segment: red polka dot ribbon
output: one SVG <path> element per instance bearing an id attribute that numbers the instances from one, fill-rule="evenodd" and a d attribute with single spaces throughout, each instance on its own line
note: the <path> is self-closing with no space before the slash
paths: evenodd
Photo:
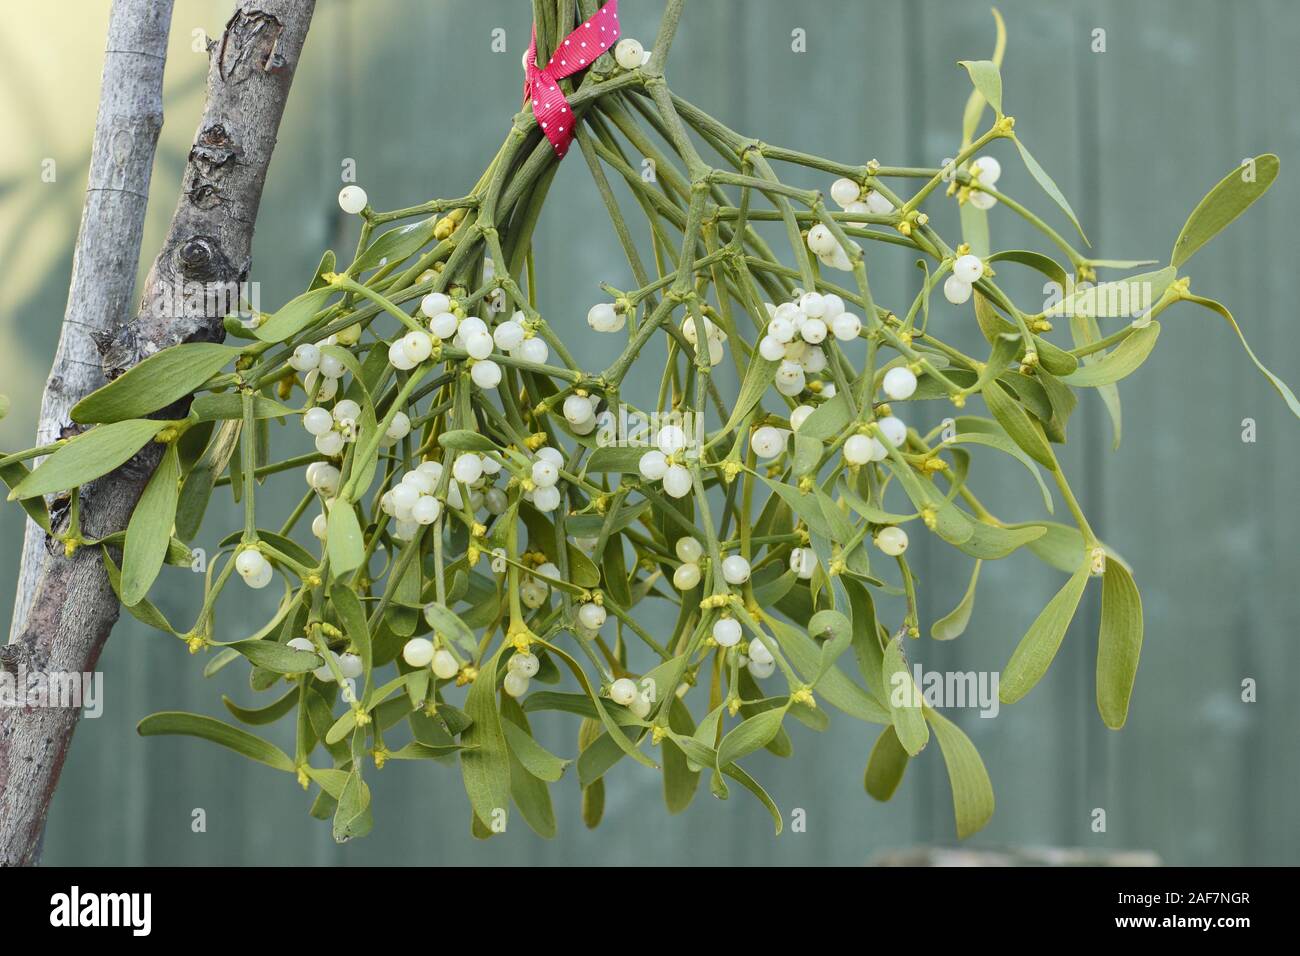
<path id="1" fill-rule="evenodd" d="M 530 101 L 539 126 L 552 145 L 558 158 L 564 158 L 573 136 L 573 117 L 567 100 L 557 84 L 559 80 L 584 69 L 603 53 L 611 50 L 619 36 L 617 0 L 609 0 L 597 13 L 571 33 L 562 41 L 545 68 L 536 66 L 536 45 L 535 26 L 524 64 L 526 76 L 525 95 Z"/>

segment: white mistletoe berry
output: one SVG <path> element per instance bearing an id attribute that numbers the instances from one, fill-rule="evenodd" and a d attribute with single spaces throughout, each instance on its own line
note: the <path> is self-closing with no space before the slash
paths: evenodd
<path id="1" fill-rule="evenodd" d="M 615 59 L 619 66 L 625 70 L 635 70 L 642 65 L 645 51 L 641 43 L 634 38 L 624 38 L 617 43 L 614 51 Z"/>
<path id="2" fill-rule="evenodd" d="M 994 185 L 1001 176 L 1002 170 L 1000 162 L 992 156 L 982 156 L 977 158 L 974 165 L 978 167 L 978 178 L 981 183 L 990 186 Z"/>
<path id="3" fill-rule="evenodd" d="M 894 207 L 891 201 L 878 191 L 872 190 L 867 195 L 865 201 L 867 205 L 869 212 L 875 215 L 887 215 L 893 211 Z"/>
<path id="4" fill-rule="evenodd" d="M 429 331 L 440 340 L 452 339 L 457 333 L 459 325 L 459 317 L 448 310 L 434 315 L 429 319 Z"/>
<path id="5" fill-rule="evenodd" d="M 430 318 L 450 311 L 452 303 L 449 296 L 441 292 L 432 292 L 421 298 L 420 310 L 426 317 Z"/>
<path id="6" fill-rule="evenodd" d="M 402 340 L 402 348 L 407 360 L 416 365 L 428 359 L 432 352 L 433 342 L 429 334 L 421 331 L 412 330 L 405 335 Z"/>
<path id="7" fill-rule="evenodd" d="M 629 678 L 619 678 L 612 683 L 609 689 L 609 697 L 615 703 L 626 706 L 632 703 L 638 692 L 635 682 Z"/>
<path id="8" fill-rule="evenodd" d="M 988 193 L 981 191 L 972 191 L 969 196 L 969 201 L 971 205 L 977 209 L 986 211 L 994 206 L 998 202 L 997 198 Z"/>
<path id="9" fill-rule="evenodd" d="M 455 677 L 459 671 L 459 666 L 453 654 L 444 648 L 439 648 L 432 657 L 432 666 L 436 677 L 445 680 Z"/>
<path id="10" fill-rule="evenodd" d="M 875 544 L 885 555 L 896 556 L 901 555 L 906 549 L 908 545 L 908 536 L 904 530 L 895 526 L 889 526 L 881 529 L 875 536 Z"/>
<path id="11" fill-rule="evenodd" d="M 411 519 L 421 525 L 429 525 L 434 523 L 441 513 L 442 505 L 438 499 L 430 495 L 422 495 L 411 508 Z"/>
<path id="12" fill-rule="evenodd" d="M 617 332 L 623 329 L 626 321 L 625 315 L 617 310 L 613 303 L 598 303 L 590 308 L 587 317 L 588 324 L 595 331 L 605 333 Z"/>
<path id="13" fill-rule="evenodd" d="M 342 188 L 338 196 L 338 200 L 341 210 L 350 215 L 360 214 L 366 207 L 368 203 L 368 196 L 364 189 L 356 185 L 348 185 Z"/>
<path id="14" fill-rule="evenodd" d="M 761 680 L 772 676 L 775 669 L 775 665 L 774 661 L 769 661 L 765 663 L 759 663 L 758 661 L 750 660 L 747 665 L 747 669 L 753 678 Z"/>
<path id="15" fill-rule="evenodd" d="M 492 354 L 494 343 L 493 336 L 483 329 L 476 329 L 464 334 L 464 348 L 471 358 L 478 360 L 485 360 Z"/>
<path id="16" fill-rule="evenodd" d="M 978 256 L 967 254 L 957 258 L 953 265 L 952 275 L 965 283 L 972 284 L 980 279 L 984 272 L 984 265 Z"/>
<path id="17" fill-rule="evenodd" d="M 915 391 L 917 387 L 917 380 L 915 374 L 905 366 L 895 366 L 886 373 L 882 382 L 882 388 L 888 398 L 896 401 L 908 399 Z"/>
<path id="18" fill-rule="evenodd" d="M 337 667 L 339 663 L 339 655 L 332 651 L 326 651 L 328 661 L 313 671 L 313 675 L 319 680 L 326 683 L 332 683 L 335 679 L 335 674 L 334 670 L 330 665 L 330 660 Z"/>
<path id="19" fill-rule="evenodd" d="M 590 630 L 597 630 L 604 624 L 607 618 L 607 612 L 603 606 L 592 602 L 581 604 L 577 613 L 579 623 L 584 627 Z"/>
<path id="20" fill-rule="evenodd" d="M 824 318 L 826 311 L 825 297 L 821 294 L 814 291 L 806 293 L 799 298 L 799 309 L 807 318 Z"/>
<path id="21" fill-rule="evenodd" d="M 240 552 L 235 559 L 235 568 L 242 577 L 247 578 L 262 574 L 262 567 L 269 565 L 264 556 L 254 548 L 249 548 Z"/>
<path id="22" fill-rule="evenodd" d="M 759 341 L 758 350 L 761 357 L 767 361 L 779 361 L 785 356 L 786 345 L 769 333 L 763 336 Z"/>
<path id="23" fill-rule="evenodd" d="M 385 432 L 385 437 L 390 441 L 397 441 L 403 438 L 410 433 L 411 427 L 410 417 L 405 413 L 399 410 L 393 416 Z"/>
<path id="24" fill-rule="evenodd" d="M 527 692 L 530 682 L 529 678 L 517 672 L 511 671 L 506 674 L 502 684 L 502 688 L 506 694 L 513 698 L 517 698 L 522 696 Z"/>
<path id="25" fill-rule="evenodd" d="M 833 200 L 843 208 L 859 200 L 861 190 L 858 183 L 848 178 L 841 178 L 834 181 L 830 188 L 830 193 Z"/>
<path id="26" fill-rule="evenodd" d="M 540 668 L 540 662 L 537 656 L 527 651 L 515 652 L 506 663 L 509 671 L 518 673 L 525 677 L 530 678 L 536 675 Z"/>
<path id="27" fill-rule="evenodd" d="M 963 304 L 971 298 L 972 286 L 953 273 L 946 279 L 943 288 L 944 297 L 951 303 L 958 305 Z"/>
<path id="28" fill-rule="evenodd" d="M 315 406 L 308 409 L 303 415 L 303 426 L 308 433 L 314 436 L 319 436 L 333 430 L 334 420 L 329 410 L 319 406 Z"/>
<path id="29" fill-rule="evenodd" d="M 409 358 L 405 349 L 403 340 L 399 339 L 389 346 L 388 353 L 389 363 L 395 368 L 399 370 L 409 370 L 415 367 L 417 363 Z"/>
<path id="30" fill-rule="evenodd" d="M 595 408 L 594 404 L 589 397 L 575 394 L 570 394 L 563 403 L 563 415 L 570 424 L 581 424 L 594 418 Z"/>
<path id="31" fill-rule="evenodd" d="M 786 360 L 778 368 L 775 375 L 775 384 L 778 391 L 787 396 L 798 395 L 805 387 L 805 375 L 803 369 L 798 363 Z"/>
<path id="32" fill-rule="evenodd" d="M 490 389 L 495 388 L 500 384 L 503 374 L 500 365 L 492 360 L 486 359 L 474 364 L 471 369 L 471 378 L 475 385 L 483 389 Z"/>
<path id="33" fill-rule="evenodd" d="M 407 641 L 403 647 L 402 654 L 403 658 L 408 665 L 415 668 L 423 668 L 429 666 L 434 658 L 434 645 L 429 639 L 418 637 Z"/>
<path id="34" fill-rule="evenodd" d="M 894 416 L 888 416 L 879 420 L 877 424 L 882 434 L 892 447 L 899 448 L 905 443 L 907 434 L 907 426 L 902 420 Z"/>
<path id="35" fill-rule="evenodd" d="M 539 459 L 533 462 L 531 469 L 531 479 L 540 488 L 548 488 L 553 486 L 559 481 L 559 469 L 548 459 Z"/>
<path id="36" fill-rule="evenodd" d="M 731 585 L 741 585 L 750 578 L 751 568 L 749 561 L 740 555 L 732 555 L 722 560 L 722 573 L 725 580 Z"/>
<path id="37" fill-rule="evenodd" d="M 643 454 L 638 463 L 639 473 L 644 480 L 654 481 L 662 479 L 668 468 L 666 456 L 660 451 L 652 450 Z"/>
<path id="38" fill-rule="evenodd" d="M 692 491 L 692 481 L 690 473 L 684 466 L 677 464 L 672 464 L 666 471 L 663 478 L 663 487 L 666 494 L 673 498 L 683 498 Z"/>
<path id="39" fill-rule="evenodd" d="M 812 406 L 806 405 L 799 405 L 791 411 L 790 418 L 790 422 L 792 430 L 797 432 L 807 419 L 815 410 Z"/>
<path id="40" fill-rule="evenodd" d="M 819 223 L 809 229 L 806 240 L 809 250 L 819 257 L 831 256 L 840 247 L 834 235 L 826 225 Z"/>
<path id="41" fill-rule="evenodd" d="M 546 513 L 557 509 L 561 502 L 561 496 L 559 488 L 553 487 L 538 487 L 533 494 L 533 505 L 538 511 Z"/>
<path id="42" fill-rule="evenodd" d="M 493 335 L 496 346 L 503 351 L 510 352 L 517 348 L 525 339 L 525 329 L 520 323 L 512 319 L 502 323 L 494 330 Z"/>
<path id="43" fill-rule="evenodd" d="M 644 690 L 637 694 L 635 698 L 628 706 L 631 713 L 639 719 L 644 719 L 648 716 L 653 705 L 652 701 Z"/>
<path id="44" fill-rule="evenodd" d="M 872 461 L 872 440 L 869 436 L 856 434 L 849 437 L 843 445 L 842 453 L 846 462 L 851 465 L 862 465 Z"/>
<path id="45" fill-rule="evenodd" d="M 688 564 L 695 564 L 703 557 L 703 545 L 696 538 L 689 536 L 683 536 L 675 542 L 675 552 L 679 560 Z"/>
<path id="46" fill-rule="evenodd" d="M 793 310 L 789 315 L 776 315 L 769 321 L 766 331 L 767 336 L 784 345 L 792 341 L 796 333 L 795 318 L 802 315 L 797 310 Z"/>
<path id="47" fill-rule="evenodd" d="M 544 364 L 549 356 L 549 348 L 544 340 L 537 337 L 525 339 L 517 349 L 519 359 L 538 364 Z"/>
<path id="48" fill-rule="evenodd" d="M 810 344 L 818 344 L 825 340 L 828 331 L 825 323 L 819 318 L 809 318 L 803 324 L 800 329 L 800 334 L 804 341 Z"/>
<path id="49" fill-rule="evenodd" d="M 344 653 L 338 657 L 338 664 L 341 672 L 345 678 L 354 679 L 360 677 L 364 671 L 362 659 L 357 655 L 352 653 Z"/>
<path id="50" fill-rule="evenodd" d="M 310 343 L 303 343 L 296 347 L 288 362 L 296 371 L 307 372 L 316 369 L 319 364 L 321 355 L 319 347 Z"/>
<path id="51" fill-rule="evenodd" d="M 660 429 L 656 437 L 656 445 L 664 455 L 670 456 L 684 449 L 687 444 L 687 437 L 683 429 L 676 425 L 667 425 Z"/>
<path id="52" fill-rule="evenodd" d="M 673 585 L 680 591 L 687 591 L 697 586 L 701 579 L 701 571 L 697 563 L 684 563 L 675 570 L 673 576 Z"/>
<path id="53" fill-rule="evenodd" d="M 307 467 L 306 476 L 309 486 L 326 497 L 331 497 L 337 493 L 341 475 L 338 468 L 325 462 L 314 462 Z"/>
<path id="54" fill-rule="evenodd" d="M 482 460 L 476 453 L 467 452 L 459 455 L 453 464 L 452 472 L 455 480 L 468 484 L 478 480 L 482 473 Z"/>
<path id="55" fill-rule="evenodd" d="M 732 647 L 739 643 L 742 635 L 742 629 L 740 623 L 733 618 L 720 618 L 714 623 L 711 634 L 718 645 L 724 647 Z"/>
<path id="56" fill-rule="evenodd" d="M 769 459 L 774 458 L 783 451 L 785 443 L 785 435 L 781 430 L 771 426 L 763 426 L 756 430 L 751 437 L 751 447 L 758 458 Z"/>
<path id="57" fill-rule="evenodd" d="M 843 312 L 831 319 L 831 329 L 835 337 L 842 341 L 851 341 L 858 338 L 862 327 L 861 321 L 855 314 Z"/>
<path id="58" fill-rule="evenodd" d="M 330 430 L 315 437 L 315 446 L 318 452 L 327 457 L 336 457 L 340 455 L 345 444 L 345 438 L 341 432 Z"/>
<path id="59" fill-rule="evenodd" d="M 341 360 L 335 355 L 323 352 L 318 365 L 318 372 L 327 379 L 336 380 L 340 378 L 344 375 L 346 368 Z"/>

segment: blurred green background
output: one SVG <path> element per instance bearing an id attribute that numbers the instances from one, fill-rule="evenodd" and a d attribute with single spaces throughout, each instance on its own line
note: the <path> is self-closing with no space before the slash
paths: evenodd
<path id="1" fill-rule="evenodd" d="M 1293 695 L 1300 662 L 1295 625 L 1300 513 L 1288 488 L 1300 459 L 1300 428 L 1215 316 L 1183 305 L 1167 313 L 1159 348 L 1138 375 L 1123 383 L 1125 442 L 1112 453 L 1106 414 L 1094 395 L 1084 395 L 1063 460 L 1096 530 L 1133 564 L 1146 603 L 1146 642 L 1128 727 L 1108 732 L 1093 705 L 1097 589 L 1092 588 L 1043 686 L 993 720 L 951 711 L 982 752 L 997 792 L 998 812 L 972 846 L 1053 845 L 1154 850 L 1170 864 L 1300 863 L 1300 753 Z M 47 864 L 360 863 L 861 863 L 883 848 L 954 841 L 949 785 L 935 747 L 915 761 L 891 805 L 876 804 L 862 792 L 862 769 L 876 732 L 841 715 L 823 736 L 794 726 L 795 757 L 751 756 L 748 764 L 785 812 L 806 810 L 807 831 L 774 838 L 766 812 L 742 792 L 723 805 L 704 792 L 681 818 L 666 817 L 655 773 L 625 761 L 611 771 L 603 827 L 584 830 L 572 773 L 555 789 L 561 836 L 544 842 L 519 825 L 485 845 L 470 839 L 466 798 L 456 769 L 404 763 L 371 774 L 378 819 L 372 836 L 339 848 L 292 779 L 196 740 L 137 738 L 134 723 L 156 709 L 194 710 L 224 717 L 220 692 L 246 704 L 254 697 L 233 669 L 213 683 L 181 646 L 124 616 L 100 661 L 107 687 L 104 717 L 81 722 L 53 807 L 43 855 Z M 1300 8 L 1286 1 L 1006 2 L 1005 104 L 1019 131 L 1070 198 L 1100 257 L 1164 259 L 1188 212 L 1212 184 L 1248 155 L 1278 152 L 1284 173 L 1268 197 L 1190 264 L 1194 290 L 1229 303 L 1263 361 L 1294 384 L 1300 382 L 1300 338 L 1294 334 L 1297 180 Z M 377 209 L 465 193 L 498 145 L 517 106 L 531 14 L 523 0 L 321 0 L 289 103 L 258 224 L 253 275 L 268 310 L 302 289 L 323 248 L 350 251 L 356 235 L 335 204 L 341 161 L 351 157 Z M 986 4 L 924 0 L 785 3 L 778 0 L 693 0 L 668 65 L 673 88 L 744 133 L 853 162 L 935 165 L 954 152 L 969 81 L 954 61 L 988 57 L 994 32 Z M 97 98 L 108 3 L 15 7 L 0 38 L 0 388 L 15 404 L 0 428 L 0 448 L 27 446 L 63 311 Z M 601 367 L 614 343 L 592 342 L 583 319 L 601 281 L 631 284 L 580 155 L 563 164 L 537 239 L 543 310 L 590 367 Z M 1024 554 L 985 566 L 970 628 L 956 643 L 916 642 L 909 652 L 931 670 L 997 670 L 1062 578 Z M 163 236 L 200 106 L 205 57 L 194 50 L 196 31 L 220 34 L 230 0 L 177 0 L 166 77 L 166 110 L 142 255 L 141 276 Z M 930 540 L 913 546 L 926 630 L 964 591 L 970 560 Z M 973 483 L 999 516 L 1034 517 L 1042 507 L 1023 474 L 977 454 Z M 870 250 L 876 300 L 904 309 L 920 275 L 909 257 Z M 21 530 L 18 508 L 0 509 L 0 616 L 7 622 Z M 199 582 L 173 570 L 154 593 L 171 620 L 189 622 L 198 604 Z M 1007 150 L 1001 188 L 1068 228 Z M 577 722 L 562 714 L 535 718 L 543 743 L 572 757 Z M 939 304 L 931 321 L 959 347 L 979 341 L 969 314 Z M 624 0 L 624 34 L 651 41 L 661 3 Z M 992 212 L 994 248 L 1044 247 L 1003 209 Z M 253 629 L 263 608 L 245 600 L 221 618 L 232 638 Z M 239 520 L 224 498 L 197 543 L 209 548 Z M 270 482 L 266 494 L 296 501 L 301 485 Z M 931 213 L 953 235 L 954 210 L 940 202 Z M 193 809 L 207 811 L 207 833 L 190 832 Z M 1258 703 L 1240 701 L 1245 678 L 1258 682 Z M 507 53 L 491 52 L 493 29 L 505 29 Z M 806 30 L 807 53 L 791 52 L 794 29 Z M 56 160 L 57 181 L 41 182 L 41 162 Z M 1093 808 L 1106 810 L 1106 833 L 1092 831 Z M 1256 422 L 1257 442 L 1240 440 L 1245 418 Z M 910 420 L 933 425 L 941 411 L 924 410 Z M 1105 30 L 1106 52 L 1092 52 L 1095 29 Z"/>

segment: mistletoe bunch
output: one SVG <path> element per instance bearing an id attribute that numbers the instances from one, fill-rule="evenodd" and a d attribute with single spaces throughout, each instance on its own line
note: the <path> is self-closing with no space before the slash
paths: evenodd
<path id="1" fill-rule="evenodd" d="M 1004 114 L 997 57 L 964 63 L 973 82 L 956 157 L 943 168 L 852 165 L 769 144 L 737 133 L 669 90 L 661 71 L 682 7 L 671 1 L 651 51 L 628 39 L 565 85 L 579 147 L 626 255 L 630 288 L 609 286 L 587 316 L 591 330 L 626 342 L 607 369 L 586 370 L 539 311 L 532 239 L 558 160 L 529 109 L 519 113 L 495 158 L 467 196 L 377 213 L 357 185 L 342 190 L 340 205 L 363 219 L 357 254 L 341 269 L 328 251 L 306 290 L 273 314 L 224 322 L 232 343 L 182 343 L 158 353 L 76 405 L 77 436 L 0 458 L 0 474 L 29 513 L 69 550 L 98 546 L 118 597 L 134 616 L 207 655 L 206 675 L 245 661 L 252 689 L 275 699 L 231 714 L 250 727 L 295 719 L 294 753 L 221 720 L 172 712 L 145 718 L 140 733 L 202 736 L 297 777 L 339 841 L 365 833 L 373 823 L 365 771 L 395 759 L 459 763 L 480 837 L 503 831 L 512 802 L 537 833 L 556 832 L 549 789 L 571 763 L 536 742 L 529 722 L 550 710 L 577 717 L 576 767 L 589 826 L 600 820 L 605 772 L 624 759 L 662 769 L 669 812 L 688 806 L 703 775 L 719 798 L 737 783 L 782 816 L 741 762 L 754 751 L 791 752 L 787 718 L 822 731 L 832 710 L 880 728 L 866 771 L 866 791 L 886 800 L 934 733 L 950 774 L 959 836 L 978 830 L 993 812 L 992 786 L 970 739 L 914 691 L 905 648 L 923 629 L 906 551 L 914 538 L 934 536 L 975 559 L 965 598 L 931 633 L 949 640 L 964 630 L 981 564 L 1023 549 L 1070 576 L 1024 637 L 1000 676 L 1002 701 L 1019 701 L 1046 672 L 1091 578 L 1103 589 L 1096 700 L 1107 726 L 1124 724 L 1142 638 L 1141 602 L 1129 568 L 1093 533 L 1056 459 L 1079 388 L 1095 388 L 1117 410 L 1117 384 L 1152 352 L 1165 308 L 1188 300 L 1234 320 L 1224 306 L 1192 294 L 1180 267 L 1271 185 L 1277 157 L 1263 155 L 1219 182 L 1186 222 L 1167 267 L 1095 285 L 1098 272 L 1154 264 L 1092 259 L 996 184 L 1003 170 L 988 148 L 1009 141 L 1032 177 L 1077 229 L 1073 210 Z M 166 563 L 185 565 L 211 496 L 231 492 L 246 517 L 207 567 L 203 607 L 190 628 L 178 631 L 146 596 Z M 974 446 L 1014 458 L 1032 475 L 1050 512 L 1053 483 L 1073 522 L 998 519 L 976 497 L 970 458 Z M 78 527 L 78 488 L 143 453 L 161 459 L 124 533 L 89 541 Z M 865 248 L 898 247 L 928 264 L 913 301 L 896 311 L 874 300 Z M 284 590 L 274 614 L 251 636 L 220 628 L 215 603 L 227 589 L 278 583 Z M 1039 229 L 1055 253 L 990 248 L 989 213 L 995 206 Z M 1015 303 L 998 282 L 1001 270 L 1033 269 L 1067 292 L 1044 308 Z M 538 61 L 575 26 L 573 3 L 538 4 Z M 632 406 L 622 388 L 635 362 L 663 369 L 656 402 Z M 288 515 L 269 515 L 259 488 L 297 476 L 306 486 Z M 647 263 L 608 178 L 628 184 L 654 255 Z M 941 329 L 975 320 L 989 352 L 970 356 L 944 341 Z M 962 240 L 950 245 L 922 208 L 948 201 L 961 208 Z M 825 174 L 831 197 L 784 183 L 778 163 Z M 957 414 L 934 431 L 914 428 L 917 402 L 946 402 Z M 305 454 L 277 455 L 302 425 L 315 447 Z M 674 608 L 671 630 L 647 627 L 645 607 Z M 714 370 L 728 362 L 737 370 L 739 394 L 724 394 Z M 879 595 L 902 596 L 900 620 L 877 617 Z M 763 238 L 763 222 L 784 227 L 782 255 Z M 51 523 L 48 495 L 68 506 L 62 523 Z M 1295 412 L 1295 396 L 1269 374 Z"/>

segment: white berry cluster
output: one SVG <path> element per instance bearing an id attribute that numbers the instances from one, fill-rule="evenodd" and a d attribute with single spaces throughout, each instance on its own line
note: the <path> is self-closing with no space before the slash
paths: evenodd
<path id="1" fill-rule="evenodd" d="M 748 643 L 745 653 L 741 655 L 740 664 L 746 667 L 750 674 L 757 679 L 766 679 L 774 674 L 775 666 L 775 660 L 770 650 L 766 645 L 761 637 L 755 636 Z"/>
<path id="2" fill-rule="evenodd" d="M 868 190 L 864 195 L 860 184 L 848 178 L 840 178 L 833 182 L 830 190 L 832 198 L 845 212 L 880 216 L 887 215 L 895 209 L 892 202 L 875 189 Z M 852 265 L 849 253 L 839 242 L 830 228 L 819 222 L 809 230 L 806 239 L 808 249 L 816 255 L 823 265 L 842 271 L 851 271 Z M 848 225 L 859 226 L 865 223 L 849 221 Z"/>
<path id="3" fill-rule="evenodd" d="M 626 326 L 626 312 L 615 303 L 602 302 L 594 305 L 588 311 L 587 320 L 590 327 L 595 331 L 603 333 L 613 333 L 621 331 Z"/>
<path id="4" fill-rule="evenodd" d="M 393 536 L 400 540 L 409 540 L 424 526 L 433 524 L 442 513 L 444 503 L 453 509 L 460 510 L 466 505 L 461 491 L 462 484 L 469 488 L 469 505 L 471 512 L 485 509 L 491 514 L 499 514 L 506 509 L 505 492 L 490 484 L 502 468 L 501 462 L 493 456 L 465 452 L 456 458 L 444 491 L 440 491 L 444 475 L 444 464 L 435 460 L 426 460 L 404 474 L 380 499 L 380 509 L 394 519 Z"/>
<path id="5" fill-rule="evenodd" d="M 703 547 L 697 538 L 685 536 L 678 539 L 675 545 L 675 552 L 678 558 L 682 562 L 674 572 L 673 584 L 680 591 L 687 591 L 697 586 L 701 580 L 702 574 L 699 563 L 703 555 Z"/>
<path id="6" fill-rule="evenodd" d="M 332 409 L 316 406 L 309 407 L 303 414 L 303 425 L 306 431 L 314 437 L 317 451 L 328 458 L 335 458 L 341 455 L 347 442 L 354 441 L 357 436 L 357 421 L 361 413 L 361 408 L 354 400 L 342 399 L 335 403 Z M 405 424 L 409 432 L 409 418 Z"/>
<path id="7" fill-rule="evenodd" d="M 985 270 L 984 264 L 978 256 L 967 253 L 956 258 L 952 267 L 952 273 L 945 281 L 943 289 L 945 297 L 951 304 L 962 304 L 970 299 L 974 283 L 983 277 Z"/>
<path id="8" fill-rule="evenodd" d="M 800 293 L 795 300 L 778 305 L 766 304 L 768 323 L 758 345 L 759 355 L 766 360 L 780 363 L 774 374 L 775 386 L 781 394 L 792 397 L 801 393 L 807 385 L 807 376 L 819 374 L 827 368 L 827 358 L 822 345 L 831 333 L 837 340 L 848 342 L 859 338 L 863 323 L 857 315 L 847 311 L 843 298 L 833 293 L 812 292 Z M 823 383 L 821 394 L 828 398 L 835 395 L 834 383 Z"/>
<path id="9" fill-rule="evenodd" d="M 674 498 L 682 498 L 691 492 L 693 484 L 691 472 L 680 462 L 690 442 L 684 428 L 674 424 L 661 427 L 656 436 L 655 443 L 657 447 L 642 454 L 638 464 L 639 473 L 644 480 L 661 482 L 664 493 Z"/>
<path id="10" fill-rule="evenodd" d="M 986 155 L 978 158 L 971 165 L 969 171 L 972 178 L 978 184 L 991 187 L 997 182 L 1001 175 L 1002 169 L 999 161 L 994 157 Z M 972 189 L 968 196 L 968 200 L 976 209 L 987 210 L 993 207 L 997 202 L 997 198 L 982 190 Z"/>
<path id="11" fill-rule="evenodd" d="M 335 355 L 323 350 L 325 347 L 339 345 L 346 346 L 355 344 L 361 333 L 360 325 L 355 325 L 315 343 L 303 343 L 297 346 L 289 358 L 287 363 L 295 370 L 304 374 L 304 388 L 308 395 L 313 395 L 317 401 L 327 402 L 333 399 L 337 393 L 339 381 L 347 371 L 344 363 Z"/>
<path id="12" fill-rule="evenodd" d="M 722 362 L 725 356 L 725 347 L 728 337 L 725 331 L 705 317 L 702 320 L 705 329 L 708 346 L 708 357 L 711 366 L 716 366 Z M 693 348 L 698 342 L 698 334 L 697 323 L 701 320 L 693 315 L 689 315 L 682 321 L 681 330 L 684 338 Z"/>
<path id="13" fill-rule="evenodd" d="M 348 686 L 353 699 L 355 699 L 355 680 L 363 674 L 364 666 L 360 656 L 352 652 L 338 653 L 327 649 L 327 653 L 332 664 L 328 661 L 313 671 L 313 676 L 323 682 L 330 683 L 336 680 L 336 669 Z M 287 646 L 297 650 L 320 654 L 319 650 L 309 638 L 297 637 L 287 641 Z"/>
<path id="14" fill-rule="evenodd" d="M 535 610 L 547 604 L 550 596 L 550 585 L 546 579 L 557 580 L 562 580 L 562 576 L 558 567 L 553 562 L 545 561 L 537 566 L 534 573 L 527 574 L 520 582 L 519 589 L 520 599 L 525 607 Z"/>
<path id="15" fill-rule="evenodd" d="M 535 452 L 528 475 L 532 488 L 525 484 L 524 498 L 538 510 L 544 513 L 555 511 L 560 505 L 562 499 L 559 484 L 562 469 L 565 463 L 563 453 L 555 447 L 543 446 Z"/>
<path id="16" fill-rule="evenodd" d="M 596 411 L 597 403 L 587 394 L 576 391 L 565 397 L 562 407 L 562 414 L 571 429 L 578 435 L 587 435 L 596 429 L 599 419 Z"/>
<path id="17" fill-rule="evenodd" d="M 273 576 L 273 568 L 271 564 L 263 554 L 254 548 L 248 548 L 239 552 L 235 560 L 235 569 L 248 586 L 255 589 L 265 588 L 271 581 Z"/>
<path id="18" fill-rule="evenodd" d="M 407 641 L 403 647 L 402 656 L 405 662 L 413 668 L 420 669 L 431 666 L 435 676 L 442 680 L 449 680 L 456 677 L 460 669 L 460 663 L 452 652 L 445 646 L 439 646 L 427 638 L 417 637 Z"/>
<path id="19" fill-rule="evenodd" d="M 638 719 L 645 719 L 649 714 L 654 702 L 651 691 L 651 681 L 644 681 L 640 688 L 635 681 L 630 678 L 625 677 L 617 679 L 611 683 L 608 692 L 609 698 L 615 703 L 627 707 Z"/>

